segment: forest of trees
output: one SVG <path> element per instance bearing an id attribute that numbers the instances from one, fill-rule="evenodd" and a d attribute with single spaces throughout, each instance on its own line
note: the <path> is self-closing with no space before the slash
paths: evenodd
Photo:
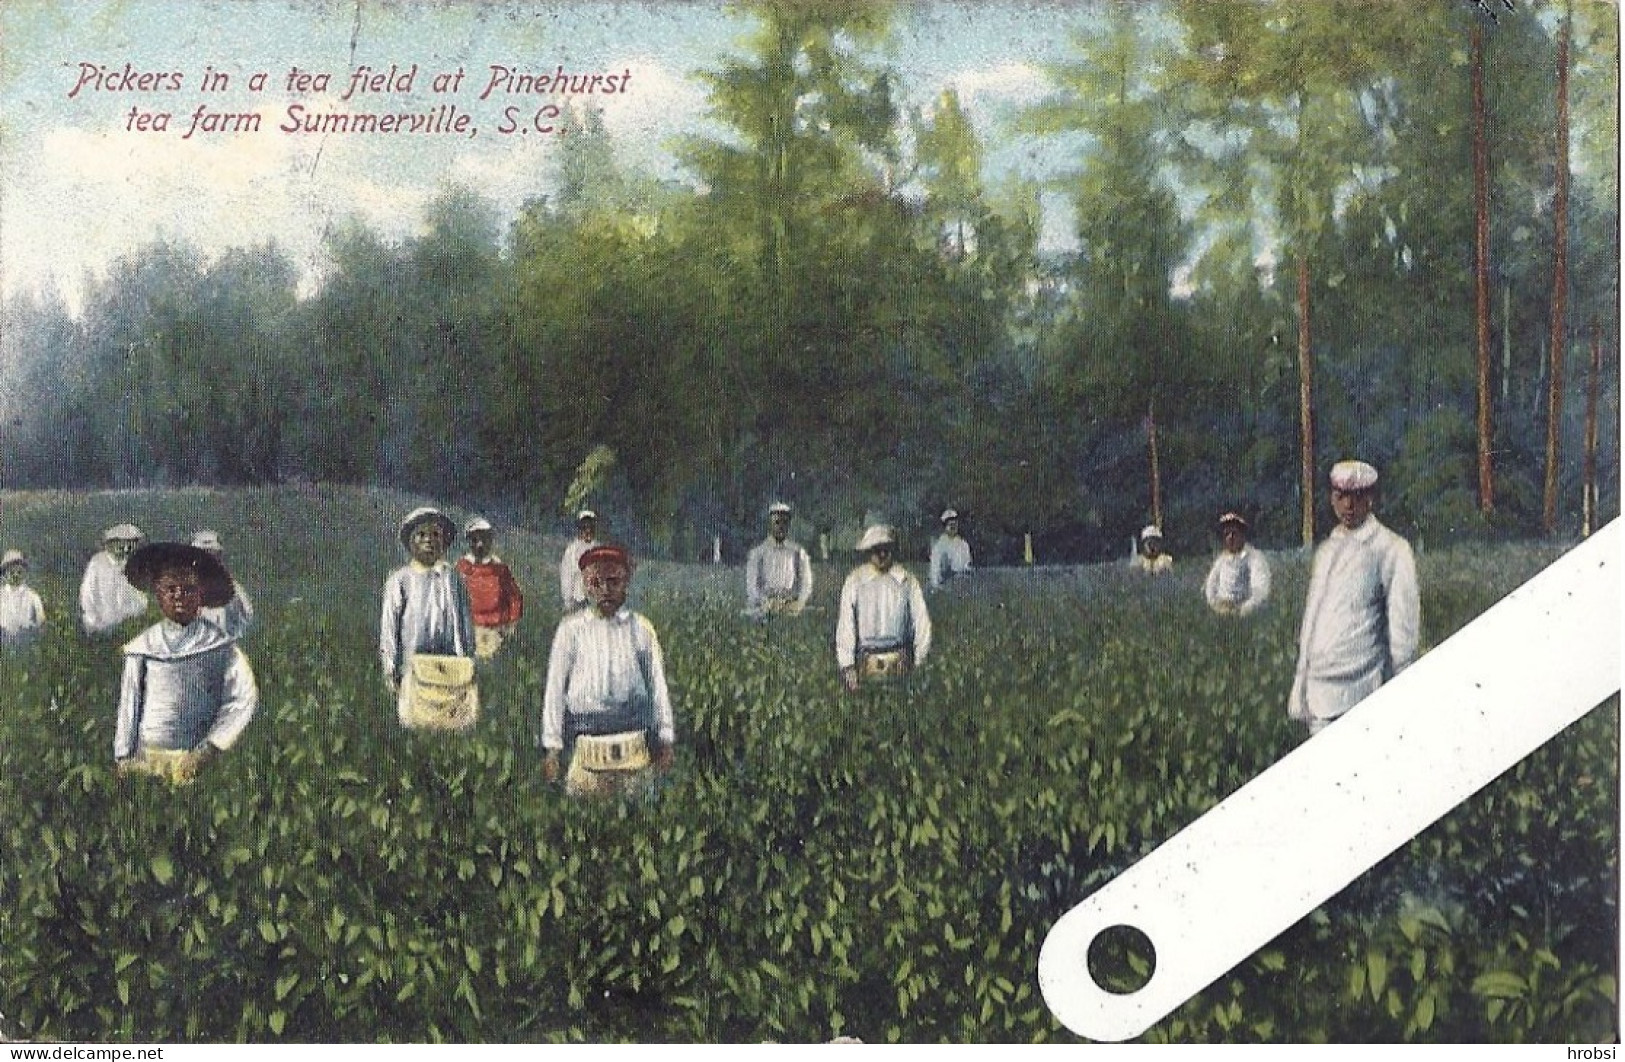
<path id="1" fill-rule="evenodd" d="M 624 166 L 598 114 L 577 112 L 550 180 L 516 217 L 502 217 L 477 188 L 445 187 L 415 238 L 389 241 L 358 222 L 334 231 L 320 288 L 302 294 L 297 266 L 271 241 L 216 256 L 158 241 L 110 265 L 74 314 L 57 296 L 15 296 L 4 306 L 1 483 L 10 488 L 336 481 L 402 487 L 547 528 L 564 522 L 563 501 L 589 452 L 615 455 L 596 497 L 619 536 L 672 557 L 708 556 L 713 534 L 736 550 L 760 535 L 766 503 L 781 497 L 840 544 L 868 513 L 884 513 L 921 545 L 943 506 L 960 509 L 982 561 L 1017 560 L 1027 531 L 1045 561 L 1116 557 L 1153 513 L 1147 435 L 1155 422 L 1164 522 L 1175 551 L 1206 552 L 1219 510 L 1252 511 L 1265 546 L 1294 547 L 1329 514 L 1302 507 L 1305 445 L 1316 496 L 1332 461 L 1357 454 L 1382 468 L 1384 518 L 1430 544 L 1458 537 L 1579 533 L 1594 346 L 1601 349 L 1596 513 L 1619 509 L 1617 6 L 1601 0 L 1366 4 L 1188 0 L 1108 7 L 1015 123 L 981 134 L 952 90 L 920 110 L 900 106 L 902 72 L 883 59 L 899 15 L 882 3 L 742 4 L 740 56 L 701 74 L 726 137 L 687 144 L 684 181 L 661 182 Z M 1085 143 L 1070 177 L 1051 189 L 990 180 L 992 137 Z M 1040 248 L 1040 193 L 1063 195 L 1075 211 L 1075 250 Z M 1548 424 L 1556 426 L 1555 525 L 1543 521 Z M 1558 73 L 1565 32 L 1571 37 L 1563 114 Z M 1559 249 L 1567 272 L 1555 321 Z"/>

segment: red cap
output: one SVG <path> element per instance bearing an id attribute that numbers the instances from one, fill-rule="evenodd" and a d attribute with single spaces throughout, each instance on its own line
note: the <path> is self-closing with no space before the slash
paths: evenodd
<path id="1" fill-rule="evenodd" d="M 605 544 L 592 546 L 582 554 L 578 561 L 579 568 L 584 571 L 594 564 L 608 562 L 617 563 L 625 567 L 630 571 L 632 567 L 631 557 L 626 549 L 618 545 Z"/>

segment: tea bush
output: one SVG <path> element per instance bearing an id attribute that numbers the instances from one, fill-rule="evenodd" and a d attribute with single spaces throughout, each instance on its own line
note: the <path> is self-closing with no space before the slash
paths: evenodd
<path id="1" fill-rule="evenodd" d="M 819 565 L 813 615 L 764 627 L 740 618 L 739 570 L 650 564 L 639 571 L 634 600 L 661 632 L 678 720 L 679 761 L 652 802 L 579 803 L 542 782 L 535 745 L 561 540 L 514 532 L 497 538 L 531 598 L 527 620 L 481 681 L 486 717 L 467 738 L 402 733 L 376 668 L 377 592 L 399 558 L 391 522 L 415 500 L 321 487 L 262 492 L 5 496 L 8 539 L 41 557 L 33 581 L 52 611 L 47 639 L 33 651 L 4 658 L 0 740 L 0 1008 L 7 1036 L 122 1041 L 802 1041 L 1073 1041 L 1045 1008 L 1034 977 L 1038 947 L 1058 916 L 1287 752 L 1302 736 L 1283 715 L 1308 558 L 1279 555 L 1274 601 L 1252 623 L 1221 622 L 1200 602 L 1201 560 L 1154 584 L 1113 568 L 990 571 L 931 602 L 937 645 L 926 667 L 903 687 L 841 694 L 832 663 L 832 611 L 842 571 Z M 1594 1041 L 1617 1038 L 1617 700 L 1590 714 L 1149 1031 L 1149 1041 Z M 262 710 L 237 746 L 189 789 L 113 777 L 110 764 L 120 658 L 115 644 L 85 640 L 72 622 L 79 567 L 100 526 L 133 518 L 157 538 L 216 526 L 259 611 L 245 645 L 261 685 Z M 1556 556 L 1555 548 L 1510 545 L 1423 556 L 1425 642 L 1435 644 Z"/>

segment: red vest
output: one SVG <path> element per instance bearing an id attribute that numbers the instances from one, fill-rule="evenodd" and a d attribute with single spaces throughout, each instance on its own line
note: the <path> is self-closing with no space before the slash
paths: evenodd
<path id="1" fill-rule="evenodd" d="M 496 628 L 519 621 L 523 608 L 522 594 L 508 566 L 499 560 L 478 565 L 466 556 L 457 562 L 456 567 L 466 584 L 470 596 L 475 626 Z"/>

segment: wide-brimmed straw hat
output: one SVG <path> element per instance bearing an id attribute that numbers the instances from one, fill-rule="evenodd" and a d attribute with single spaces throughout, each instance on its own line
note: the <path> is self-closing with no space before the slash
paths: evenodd
<path id="1" fill-rule="evenodd" d="M 193 571 L 198 575 L 202 590 L 204 607 L 223 607 L 232 600 L 234 589 L 228 570 L 210 552 L 185 543 L 173 542 L 157 542 L 138 548 L 127 560 L 124 571 L 125 578 L 140 591 L 151 591 L 155 579 L 165 570 L 177 567 Z"/>

